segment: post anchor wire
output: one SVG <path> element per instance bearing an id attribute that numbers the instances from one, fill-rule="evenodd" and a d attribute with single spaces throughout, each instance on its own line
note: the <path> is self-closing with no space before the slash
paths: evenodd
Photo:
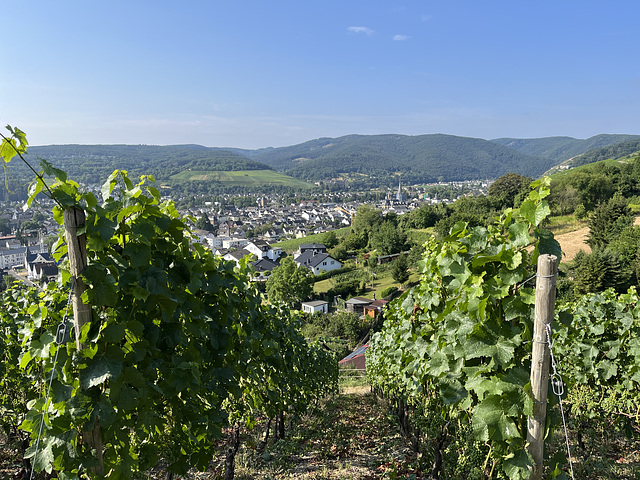
<path id="1" fill-rule="evenodd" d="M 71 324 L 69 320 L 69 307 L 71 303 L 72 295 L 75 283 L 75 278 L 72 276 L 68 298 L 62 322 L 57 327 L 55 342 L 58 347 L 54 356 L 54 360 L 43 407 L 41 420 L 38 434 L 36 442 L 36 446 L 33 457 L 35 463 L 39 450 L 39 446 L 44 426 L 46 411 L 48 410 L 50 394 L 56 366 L 61 345 L 70 341 L 70 328 Z M 29 479 L 33 480 L 34 468 L 32 466 Z"/>

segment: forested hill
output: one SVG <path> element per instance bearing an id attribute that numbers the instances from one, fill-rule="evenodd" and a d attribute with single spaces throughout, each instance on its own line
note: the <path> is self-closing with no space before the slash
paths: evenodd
<path id="1" fill-rule="evenodd" d="M 403 181 L 408 183 L 496 178 L 510 171 L 536 177 L 554 165 L 553 161 L 524 154 L 513 149 L 482 139 L 439 134 L 411 136 L 388 134 L 384 135 L 352 135 L 336 138 L 322 138 L 292 146 L 251 151 L 235 150 L 253 159 L 267 164 L 292 176 L 309 180 L 321 180 L 343 175 L 358 175 L 379 183 L 398 183 L 394 174 L 401 174 Z"/>
<path id="2" fill-rule="evenodd" d="M 571 157 L 577 157 L 575 162 L 587 163 L 605 157 L 621 156 L 638 150 L 640 135 L 598 135 L 585 140 L 563 137 L 528 139 L 503 138 L 490 141 L 482 139 L 440 134 L 410 136 L 393 134 L 379 135 L 351 135 L 335 138 L 320 138 L 292 146 L 254 150 L 208 147 L 197 145 L 152 146 L 148 145 L 69 145 L 33 146 L 28 149 L 33 165 L 38 165 L 36 157 L 45 158 L 79 182 L 100 184 L 114 169 L 127 169 L 134 178 L 143 174 L 153 174 L 160 183 L 172 185 L 179 183 L 181 189 L 213 190 L 227 187 L 258 190 L 264 190 L 265 183 L 274 187 L 301 188 L 302 182 L 283 176 L 251 174 L 232 175 L 226 180 L 214 172 L 241 172 L 274 169 L 301 180 L 320 181 L 343 178 L 354 186 L 371 187 L 382 185 L 397 185 L 398 179 L 406 184 L 441 181 L 453 181 L 497 178 L 509 171 L 536 178 Z M 20 177 L 22 167 L 17 161 L 12 173 Z M 577 156 L 598 147 L 607 147 L 581 157 Z M 24 178 L 31 178 L 24 168 Z"/>
<path id="3" fill-rule="evenodd" d="M 213 171 L 270 170 L 269 166 L 259 163 L 237 153 L 228 150 L 216 149 L 195 145 L 154 146 L 149 145 L 54 145 L 50 146 L 32 146 L 27 150 L 33 165 L 38 166 L 37 157 L 44 158 L 58 168 L 66 171 L 77 181 L 88 183 L 101 183 L 116 169 L 124 169 L 129 171 L 132 178 L 145 174 L 156 176 L 158 180 L 164 180 L 176 174 L 186 170 Z M 16 169 L 22 166 L 15 162 Z"/>
<path id="4" fill-rule="evenodd" d="M 593 150 L 576 157 L 565 163 L 573 167 L 589 164 L 608 159 L 617 159 L 631 155 L 640 151 L 640 137 L 636 137 L 636 139 L 613 145 Z"/>
<path id="5" fill-rule="evenodd" d="M 499 138 L 491 141 L 518 151 L 527 155 L 545 158 L 553 161 L 554 164 L 559 164 L 571 158 L 589 151 L 606 147 L 628 141 L 640 139 L 640 135 L 610 134 L 602 134 L 585 139 L 579 139 L 563 136 L 539 138 L 527 139 L 505 138 Z"/>

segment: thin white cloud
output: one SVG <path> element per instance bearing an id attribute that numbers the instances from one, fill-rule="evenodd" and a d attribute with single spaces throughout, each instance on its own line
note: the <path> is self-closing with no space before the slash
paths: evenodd
<path id="1" fill-rule="evenodd" d="M 358 34 L 363 33 L 367 35 L 372 35 L 375 31 L 367 27 L 361 26 L 351 26 L 346 29 L 350 32 Z"/>
<path id="2" fill-rule="evenodd" d="M 395 41 L 405 41 L 409 39 L 410 37 L 405 35 L 397 34 L 399 35 L 395 35 L 391 38 Z"/>
<path id="3" fill-rule="evenodd" d="M 426 22 L 432 19 L 432 16 L 430 15 L 422 15 L 421 20 L 422 22 Z"/>

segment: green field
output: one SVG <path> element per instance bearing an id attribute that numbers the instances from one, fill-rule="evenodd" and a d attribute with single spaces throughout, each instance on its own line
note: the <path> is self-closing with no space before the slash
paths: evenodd
<path id="1" fill-rule="evenodd" d="M 277 172 L 272 170 L 252 170 L 230 171 L 208 171 L 186 170 L 170 177 L 172 182 L 191 182 L 200 181 L 217 182 L 225 184 L 229 186 L 244 186 L 277 185 L 288 186 L 296 188 L 311 188 L 312 185 L 303 181 Z"/>
<path id="2" fill-rule="evenodd" d="M 434 228 L 429 228 L 425 229 L 412 229 L 406 232 L 409 239 L 418 245 L 422 245 L 433 236 L 435 235 Z"/>
<path id="3" fill-rule="evenodd" d="M 294 239 L 284 240 L 273 245 L 278 247 L 285 251 L 290 253 L 298 249 L 299 245 L 304 244 L 323 243 L 323 239 L 326 233 L 315 234 L 312 234 L 302 238 Z M 337 237 L 340 239 L 349 233 L 352 227 L 344 227 L 339 229 L 333 230 Z"/>

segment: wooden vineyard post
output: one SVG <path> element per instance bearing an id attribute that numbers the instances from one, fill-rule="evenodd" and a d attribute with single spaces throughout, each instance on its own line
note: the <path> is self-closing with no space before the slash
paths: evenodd
<path id="1" fill-rule="evenodd" d="M 552 255 L 540 255 L 538 259 L 535 302 L 535 312 L 532 348 L 531 384 L 533 400 L 533 415 L 528 418 L 527 449 L 533 459 L 534 465 L 531 473 L 530 480 L 542 480 L 544 451 L 544 441 L 550 360 L 549 337 L 546 328 L 550 330 L 553 322 L 556 291 L 557 265 L 558 261 L 557 257 Z"/>
<path id="2" fill-rule="evenodd" d="M 71 277 L 74 279 L 72 296 L 74 320 L 74 325 L 77 349 L 81 350 L 83 346 L 80 341 L 80 334 L 82 326 L 91 321 L 91 307 L 82 301 L 82 293 L 87 289 L 81 277 L 83 271 L 87 264 L 86 243 L 86 235 L 77 236 L 77 229 L 85 227 L 85 214 L 83 210 L 79 208 L 73 207 L 64 210 L 64 221 Z"/>
<path id="3" fill-rule="evenodd" d="M 75 279 L 73 283 L 72 301 L 76 342 L 77 349 L 81 351 L 84 347 L 80 340 L 82 326 L 92 321 L 91 305 L 83 303 L 82 295 L 86 288 L 81 276 L 83 271 L 87 264 L 86 239 L 86 234 L 77 235 L 77 229 L 85 227 L 85 211 L 78 207 L 66 208 L 63 214 L 68 253 L 71 278 Z M 83 432 L 83 440 L 90 448 L 95 449 L 99 464 L 95 469 L 95 473 L 101 476 L 104 475 L 103 460 L 103 445 L 99 420 L 96 416 L 93 428 Z"/>

